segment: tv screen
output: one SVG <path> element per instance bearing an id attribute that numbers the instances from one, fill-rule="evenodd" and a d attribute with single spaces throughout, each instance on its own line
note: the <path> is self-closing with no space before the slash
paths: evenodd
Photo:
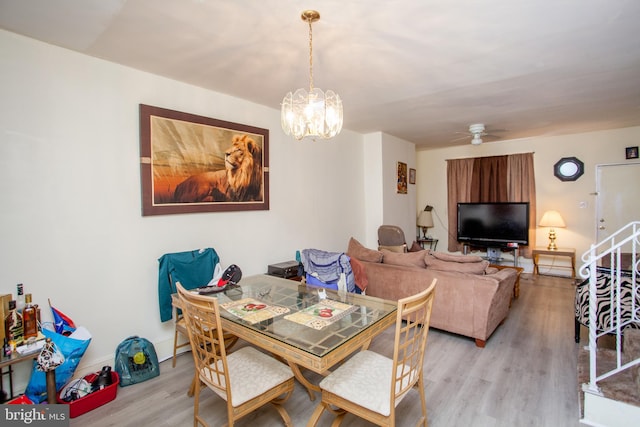
<path id="1" fill-rule="evenodd" d="M 504 247 L 510 244 L 528 245 L 529 223 L 529 203 L 458 203 L 457 230 L 457 238 L 459 242 L 466 243 L 473 245 L 492 247 Z"/>

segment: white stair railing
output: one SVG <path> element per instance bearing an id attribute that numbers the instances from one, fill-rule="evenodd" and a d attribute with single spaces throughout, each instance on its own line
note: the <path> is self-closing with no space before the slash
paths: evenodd
<path id="1" fill-rule="evenodd" d="M 622 340 L 623 330 L 628 324 L 640 322 L 640 308 L 637 303 L 637 295 L 640 290 L 638 282 L 640 255 L 637 251 L 640 247 L 640 222 L 636 221 L 628 224 L 600 243 L 591 246 L 590 250 L 584 253 L 582 257 L 583 264 L 578 272 L 583 279 L 589 278 L 589 341 L 590 363 L 590 382 L 582 386 L 584 391 L 601 395 L 601 391 L 596 383 L 635 365 L 640 365 L 640 358 L 624 363 L 622 352 Z M 598 325 L 597 312 L 596 278 L 598 261 L 605 259 L 608 256 L 611 269 L 611 288 L 608 296 L 611 309 L 611 315 L 606 323 Z M 597 339 L 602 336 L 614 334 L 616 338 L 616 368 L 597 374 Z M 630 273 L 632 287 L 630 318 L 622 318 L 621 302 L 622 294 L 621 290 L 623 279 L 628 279 Z M 625 271 L 624 278 L 622 272 L 622 254 L 631 252 L 631 272 Z M 601 299 L 606 297 L 601 294 Z"/>

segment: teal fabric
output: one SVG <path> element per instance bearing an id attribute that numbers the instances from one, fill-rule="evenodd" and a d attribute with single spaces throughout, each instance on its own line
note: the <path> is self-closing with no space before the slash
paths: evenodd
<path id="1" fill-rule="evenodd" d="M 160 370 L 156 351 L 152 343 L 147 339 L 136 336 L 130 336 L 119 344 L 116 350 L 114 369 L 118 374 L 120 380 L 119 385 L 122 387 L 142 382 L 160 375 Z"/>
<path id="2" fill-rule="evenodd" d="M 175 283 L 180 282 L 184 288 L 191 289 L 207 285 L 213 277 L 216 265 L 220 262 L 219 256 L 213 248 L 165 254 L 159 260 L 159 274 L 158 287 L 160 318 L 162 322 L 167 321 L 172 319 L 172 315 L 171 294 L 177 292 Z"/>

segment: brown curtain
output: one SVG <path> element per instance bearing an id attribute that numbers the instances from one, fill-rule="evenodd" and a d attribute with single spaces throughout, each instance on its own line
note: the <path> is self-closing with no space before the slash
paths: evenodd
<path id="1" fill-rule="evenodd" d="M 471 202 L 471 185 L 473 172 L 474 158 L 469 159 L 459 159 L 447 160 L 448 205 L 448 228 L 449 232 L 448 239 L 448 251 L 453 252 L 462 251 L 463 245 L 458 243 L 457 238 L 457 202 Z"/>
<path id="2" fill-rule="evenodd" d="M 508 200 L 514 202 L 529 202 L 529 246 L 520 248 L 520 255 L 529 258 L 531 257 L 531 248 L 536 247 L 536 196 L 534 166 L 533 153 L 523 153 L 508 156 L 508 187 L 509 191 Z"/>
<path id="3" fill-rule="evenodd" d="M 533 161 L 533 153 L 523 153 L 513 155 L 447 160 L 447 167 L 449 227 L 448 248 L 450 252 L 462 251 L 463 245 L 457 242 L 457 203 L 462 202 L 529 202 L 530 211 L 529 236 L 529 247 L 520 247 L 520 256 L 531 257 L 530 247 L 535 247 L 536 213 L 536 203 L 535 180 Z"/>
<path id="4" fill-rule="evenodd" d="M 507 185 L 508 181 L 508 161 L 507 156 L 494 156 L 492 157 L 484 157 L 474 159 L 473 168 L 473 173 L 471 185 L 471 202 L 509 202 Z"/>

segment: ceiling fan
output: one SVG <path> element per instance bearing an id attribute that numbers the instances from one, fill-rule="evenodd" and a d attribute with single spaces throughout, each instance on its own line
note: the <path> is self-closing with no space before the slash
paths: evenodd
<path id="1" fill-rule="evenodd" d="M 454 139 L 454 141 L 469 137 L 470 136 L 472 137 L 471 142 L 472 145 L 478 145 L 483 143 L 483 137 L 488 138 L 494 138 L 496 139 L 501 137 L 499 136 L 490 134 L 485 131 L 485 125 L 480 123 L 478 124 L 473 124 L 469 126 L 469 132 L 457 132 L 462 133 L 466 136 L 460 138 Z"/>

